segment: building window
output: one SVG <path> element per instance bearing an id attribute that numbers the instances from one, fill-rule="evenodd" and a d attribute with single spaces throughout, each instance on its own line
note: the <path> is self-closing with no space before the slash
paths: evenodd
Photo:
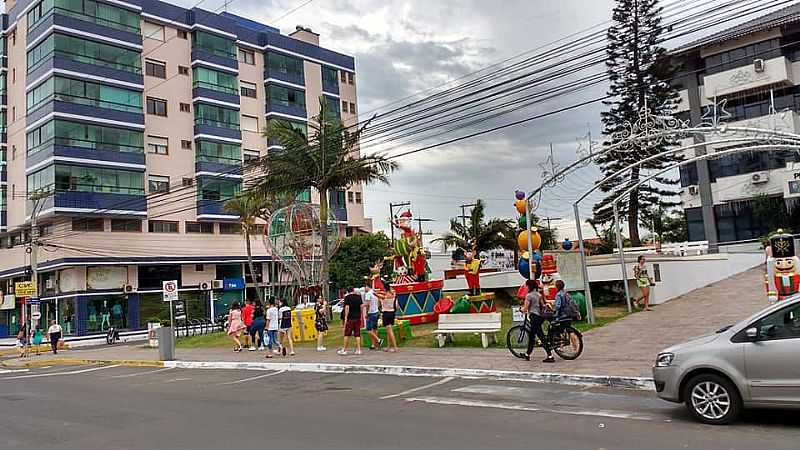
<path id="1" fill-rule="evenodd" d="M 351 114 L 356 114 L 356 107 L 355 103 L 351 102 L 349 104 L 350 108 L 349 109 Z"/>
<path id="2" fill-rule="evenodd" d="M 168 138 L 156 136 L 148 135 L 148 140 L 147 145 L 148 153 L 155 154 L 164 155 L 168 155 Z"/>
<path id="3" fill-rule="evenodd" d="M 241 184 L 240 182 L 231 180 L 214 178 L 215 179 L 202 179 L 198 180 L 198 190 L 200 193 L 200 200 L 221 201 L 225 201 L 233 198 L 240 192 Z"/>
<path id="4" fill-rule="evenodd" d="M 194 109 L 195 125 L 207 125 L 221 128 L 240 129 L 240 115 L 238 110 L 223 107 L 204 103 L 198 103 Z"/>
<path id="5" fill-rule="evenodd" d="M 353 85 L 354 83 L 354 73 L 350 72 L 348 72 L 348 84 Z"/>
<path id="6" fill-rule="evenodd" d="M 100 218 L 73 218 L 71 225 L 72 231 L 89 232 L 100 232 L 104 231 L 104 219 Z"/>
<path id="7" fill-rule="evenodd" d="M 147 114 L 155 115 L 160 116 L 167 117 L 167 102 L 166 100 L 149 97 L 147 97 Z"/>
<path id="8" fill-rule="evenodd" d="M 181 39 L 186 39 L 188 38 L 187 31 L 183 30 L 177 30 L 177 37 Z"/>
<path id="9" fill-rule="evenodd" d="M 27 176 L 27 188 L 29 193 L 40 191 L 50 191 L 54 189 L 58 192 L 91 192 L 134 195 L 144 195 L 144 184 L 143 173 L 134 171 L 106 168 L 75 166 L 56 164 L 42 169 Z"/>
<path id="10" fill-rule="evenodd" d="M 347 112 L 348 110 L 348 103 L 346 101 L 342 100 L 341 105 L 342 103 L 342 111 Z"/>
<path id="11" fill-rule="evenodd" d="M 327 95 L 323 95 L 324 99 L 328 106 L 330 110 L 334 115 L 336 117 L 341 117 L 342 110 L 340 108 L 339 102 L 337 98 L 332 96 Z M 348 112 L 345 109 L 344 112 Z"/>
<path id="12" fill-rule="evenodd" d="M 192 148 L 192 142 L 189 140 L 181 140 L 181 148 L 184 149 L 191 150 Z"/>
<path id="13" fill-rule="evenodd" d="M 326 66 L 321 66 L 322 76 L 322 85 L 323 91 L 332 93 L 337 94 L 339 90 L 338 74 L 336 69 Z"/>
<path id="14" fill-rule="evenodd" d="M 235 95 L 238 94 L 237 83 L 237 79 L 236 75 L 207 68 L 198 66 L 193 69 L 193 88 L 203 88 Z"/>
<path id="15" fill-rule="evenodd" d="M 346 83 L 347 79 L 347 72 L 344 70 L 340 70 L 340 79 L 341 83 Z"/>
<path id="16" fill-rule="evenodd" d="M 240 224 L 236 223 L 219 223 L 219 228 L 220 234 L 239 234 L 242 232 L 242 228 Z"/>
<path id="17" fill-rule="evenodd" d="M 355 200 L 357 204 L 361 204 L 362 202 L 362 193 L 360 192 L 355 192 Z"/>
<path id="18" fill-rule="evenodd" d="M 240 81 L 240 91 L 241 95 L 246 97 L 257 98 L 257 89 L 256 84 L 244 81 Z"/>
<path id="19" fill-rule="evenodd" d="M 178 73 L 181 75 L 189 75 L 189 67 L 180 65 L 178 67 Z"/>
<path id="20" fill-rule="evenodd" d="M 238 61 L 245 64 L 254 65 L 255 63 L 255 53 L 252 51 L 239 48 L 238 51 Z"/>
<path id="21" fill-rule="evenodd" d="M 781 56 L 782 51 L 779 39 L 776 38 L 733 49 L 706 57 L 704 63 L 706 71 L 706 75 L 710 75 L 733 69 L 739 67 L 743 67 L 752 64 L 754 59 L 760 59 L 767 60 Z"/>
<path id="22" fill-rule="evenodd" d="M 259 132 L 258 121 L 258 117 L 250 116 L 242 114 L 241 117 L 241 129 L 244 131 Z"/>
<path id="23" fill-rule="evenodd" d="M 79 63 L 88 64 L 141 74 L 141 52 L 137 50 L 131 50 L 111 45 L 60 34 L 52 34 L 27 52 L 27 67 L 28 73 L 33 72 L 47 59 L 54 55 Z"/>
<path id="24" fill-rule="evenodd" d="M 149 220 L 148 223 L 148 231 L 151 233 L 178 233 L 178 222 L 174 221 L 167 221 Z"/>
<path id="25" fill-rule="evenodd" d="M 144 153 L 143 132 L 67 121 L 58 119 L 50 121 L 35 129 L 28 132 L 26 137 L 27 151 L 30 155 L 45 149 L 54 144 L 63 146 L 131 153 Z"/>
<path id="26" fill-rule="evenodd" d="M 194 183 L 194 179 L 192 178 L 188 178 L 184 177 L 183 179 L 182 177 L 182 186 L 187 187 L 192 186 Z"/>
<path id="27" fill-rule="evenodd" d="M 230 165 L 240 165 L 242 161 L 241 154 L 241 150 L 239 144 L 225 144 L 200 140 L 196 142 L 196 161 L 201 162 L 207 162 Z"/>
<path id="28" fill-rule="evenodd" d="M 187 112 L 187 113 L 191 112 L 191 105 L 187 103 L 180 103 L 179 106 L 180 112 Z"/>
<path id="29" fill-rule="evenodd" d="M 158 193 L 160 192 L 167 193 L 170 191 L 169 178 L 170 177 L 154 175 L 149 175 L 148 180 L 148 191 L 151 193 Z"/>
<path id="30" fill-rule="evenodd" d="M 166 77 L 166 64 L 162 62 L 147 59 L 145 62 L 145 75 L 165 79 Z"/>
<path id="31" fill-rule="evenodd" d="M 143 33 L 143 37 L 160 41 L 165 41 L 165 30 L 163 25 L 157 24 L 150 22 L 144 21 L 142 25 Z"/>
<path id="32" fill-rule="evenodd" d="M 142 113 L 142 97 L 141 92 L 87 81 L 78 80 L 56 76 L 48 79 L 28 92 L 26 96 L 27 112 L 31 112 L 53 100 L 113 110 L 137 113 Z"/>
<path id="33" fill-rule="evenodd" d="M 304 84 L 304 64 L 303 60 L 298 58 L 273 52 L 269 52 L 265 55 L 266 60 L 265 64 L 267 69 L 267 74 L 268 78 L 276 78 L 291 82 L 298 84 Z"/>
<path id="34" fill-rule="evenodd" d="M 280 105 L 286 107 L 292 107 L 304 111 L 306 107 L 305 98 L 305 92 L 300 90 L 274 85 L 269 85 L 267 89 L 267 105 Z"/>
<path id="35" fill-rule="evenodd" d="M 185 224 L 185 233 L 214 234 L 214 228 L 213 223 L 209 222 L 190 222 L 186 221 Z M 202 269 L 197 271 L 203 271 Z"/>
<path id="36" fill-rule="evenodd" d="M 251 150 L 245 149 L 243 152 L 243 160 L 245 164 L 249 164 L 259 160 L 260 158 L 260 152 L 257 150 Z"/>
<path id="37" fill-rule="evenodd" d="M 142 232 L 141 220 L 137 219 L 111 219 L 111 232 Z"/>
<path id="38" fill-rule="evenodd" d="M 348 191 L 347 193 L 348 199 L 348 203 L 354 203 L 354 192 L 352 191 Z"/>
<path id="39" fill-rule="evenodd" d="M 202 31 L 193 31 L 192 38 L 193 49 L 202 50 L 225 58 L 236 59 L 237 55 L 235 41 L 218 35 Z"/>

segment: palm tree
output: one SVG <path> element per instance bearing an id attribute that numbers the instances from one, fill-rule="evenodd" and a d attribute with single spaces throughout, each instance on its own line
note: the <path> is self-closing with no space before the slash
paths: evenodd
<path id="1" fill-rule="evenodd" d="M 242 228 L 242 233 L 245 239 L 249 270 L 253 283 L 256 284 L 256 291 L 259 300 L 263 303 L 264 299 L 261 291 L 257 286 L 252 254 L 250 238 L 251 229 L 256 223 L 256 219 L 268 216 L 270 210 L 274 205 L 270 198 L 258 192 L 251 190 L 247 190 L 240 193 L 235 197 L 227 201 L 224 205 L 225 210 L 237 215 Z"/>
<path id="2" fill-rule="evenodd" d="M 262 193 L 293 197 L 306 189 L 313 188 L 320 194 L 320 230 L 322 257 L 320 275 L 324 296 L 328 297 L 329 266 L 328 255 L 328 230 L 329 194 L 336 190 L 345 189 L 352 185 L 379 182 L 388 184 L 388 174 L 397 169 L 397 163 L 381 155 L 359 155 L 358 142 L 366 125 L 357 128 L 345 127 L 338 114 L 331 110 L 324 98 L 319 98 L 320 113 L 308 122 L 308 135 L 287 122 L 279 120 L 270 121 L 265 134 L 270 139 L 276 140 L 283 149 L 271 152 L 261 163 L 265 175 L 255 182 L 254 188 Z"/>
<path id="3" fill-rule="evenodd" d="M 434 240 L 433 242 L 441 242 L 445 250 L 452 247 L 461 248 L 465 250 L 474 250 L 477 256 L 482 251 L 487 251 L 498 247 L 513 250 L 517 248 L 516 239 L 508 239 L 515 234 L 512 220 L 495 218 L 485 222 L 484 202 L 478 198 L 470 214 L 469 221 L 466 225 L 456 219 L 450 219 L 450 231 L 440 238 Z"/>

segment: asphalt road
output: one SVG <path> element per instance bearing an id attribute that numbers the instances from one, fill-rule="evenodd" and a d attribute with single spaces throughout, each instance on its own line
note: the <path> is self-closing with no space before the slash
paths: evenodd
<path id="1" fill-rule="evenodd" d="M 800 449 L 800 412 L 752 411 L 738 424 L 726 427 L 710 427 L 692 422 L 681 406 L 666 403 L 645 392 L 495 381 L 338 374 L 304 374 L 269 371 L 184 370 L 103 366 L 58 366 L 20 371 L 0 371 L 0 447 L 4 450 L 23 449 L 283 449 L 351 450 L 356 449 L 570 449 L 763 449 Z"/>

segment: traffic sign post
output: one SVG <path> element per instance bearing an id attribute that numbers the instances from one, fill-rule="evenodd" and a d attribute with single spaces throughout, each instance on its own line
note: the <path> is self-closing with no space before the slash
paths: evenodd
<path id="1" fill-rule="evenodd" d="M 177 280 L 171 280 L 167 281 L 162 281 L 162 300 L 169 303 L 170 317 L 170 321 L 171 327 L 174 332 L 173 302 L 178 301 L 179 297 L 178 288 L 178 284 Z"/>
<path id="2" fill-rule="evenodd" d="M 35 283 L 31 281 L 27 281 L 23 282 L 15 282 L 15 295 L 18 297 L 35 297 L 38 295 Z"/>

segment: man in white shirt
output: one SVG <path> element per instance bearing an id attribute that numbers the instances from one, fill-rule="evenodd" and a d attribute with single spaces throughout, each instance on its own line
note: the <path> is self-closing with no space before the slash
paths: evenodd
<path id="1" fill-rule="evenodd" d="M 366 322 L 366 330 L 371 338 L 372 344 L 369 349 L 373 350 L 380 347 L 382 343 L 377 334 L 379 310 L 379 298 L 368 282 L 364 289 L 364 305 L 367 309 Z"/>
<path id="2" fill-rule="evenodd" d="M 273 346 L 279 345 L 278 341 L 279 319 L 279 312 L 274 298 L 269 298 L 269 307 L 266 313 L 267 325 L 268 347 L 266 358 L 273 358 L 273 353 L 278 354 L 278 349 L 276 346 L 273 350 Z"/>

